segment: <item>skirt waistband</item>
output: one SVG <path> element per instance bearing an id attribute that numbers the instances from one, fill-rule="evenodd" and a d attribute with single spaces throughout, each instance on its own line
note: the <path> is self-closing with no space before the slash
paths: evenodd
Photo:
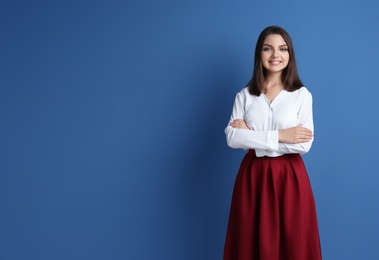
<path id="1" fill-rule="evenodd" d="M 280 156 L 274 157 L 265 156 L 261 157 L 257 157 L 256 154 L 255 150 L 251 149 L 250 149 L 246 155 L 247 155 L 254 158 L 261 159 L 277 160 L 290 159 L 296 158 L 300 157 L 300 154 L 296 153 L 292 154 L 284 154 Z"/>

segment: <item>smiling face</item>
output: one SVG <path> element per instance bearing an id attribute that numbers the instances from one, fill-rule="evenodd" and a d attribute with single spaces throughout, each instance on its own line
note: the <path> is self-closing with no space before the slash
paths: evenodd
<path id="1" fill-rule="evenodd" d="M 287 43 L 284 40 L 281 35 L 277 34 L 271 34 L 266 36 L 263 44 L 261 56 L 261 61 L 264 68 L 270 73 L 280 73 L 288 66 L 290 56 L 289 55 Z"/>

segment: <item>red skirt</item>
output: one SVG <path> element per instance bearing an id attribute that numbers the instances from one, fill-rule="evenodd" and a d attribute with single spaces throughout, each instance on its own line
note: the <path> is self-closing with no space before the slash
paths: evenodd
<path id="1" fill-rule="evenodd" d="M 235 183 L 232 199 L 226 238 L 224 253 L 224 260 L 322 260 L 315 204 L 311 187 L 304 163 L 299 154 L 288 154 L 278 157 L 256 157 L 254 150 L 250 150 L 245 156 L 241 164 Z"/>

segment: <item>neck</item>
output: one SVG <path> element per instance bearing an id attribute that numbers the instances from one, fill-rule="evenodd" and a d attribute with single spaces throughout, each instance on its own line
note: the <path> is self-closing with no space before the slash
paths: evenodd
<path id="1" fill-rule="evenodd" d="M 276 87 L 278 86 L 283 87 L 283 83 L 281 77 L 281 72 L 277 72 L 279 73 L 270 73 L 266 75 L 266 88 Z"/>

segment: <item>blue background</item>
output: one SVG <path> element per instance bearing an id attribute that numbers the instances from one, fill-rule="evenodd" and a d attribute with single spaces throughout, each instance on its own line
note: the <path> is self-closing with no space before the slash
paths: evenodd
<path id="1" fill-rule="evenodd" d="M 221 259 L 234 179 L 244 152 L 227 148 L 223 131 L 229 119 L 235 95 L 251 77 L 255 44 L 260 31 L 268 25 L 280 25 L 287 29 L 293 38 L 301 78 L 314 97 L 315 140 L 312 150 L 304 156 L 316 199 L 324 259 L 338 260 L 379 259 L 379 219 L 377 154 L 379 143 L 377 131 L 378 111 L 378 5 L 376 1 L 263 1 L 198 0 L 186 1 L 162 0 L 123 1 L 119 0 L 65 1 L 61 0 L 45 1 L 1 0 L 0 5 L 0 152 L 0 260 L 41 259 L 111 259 L 152 260 Z"/>

